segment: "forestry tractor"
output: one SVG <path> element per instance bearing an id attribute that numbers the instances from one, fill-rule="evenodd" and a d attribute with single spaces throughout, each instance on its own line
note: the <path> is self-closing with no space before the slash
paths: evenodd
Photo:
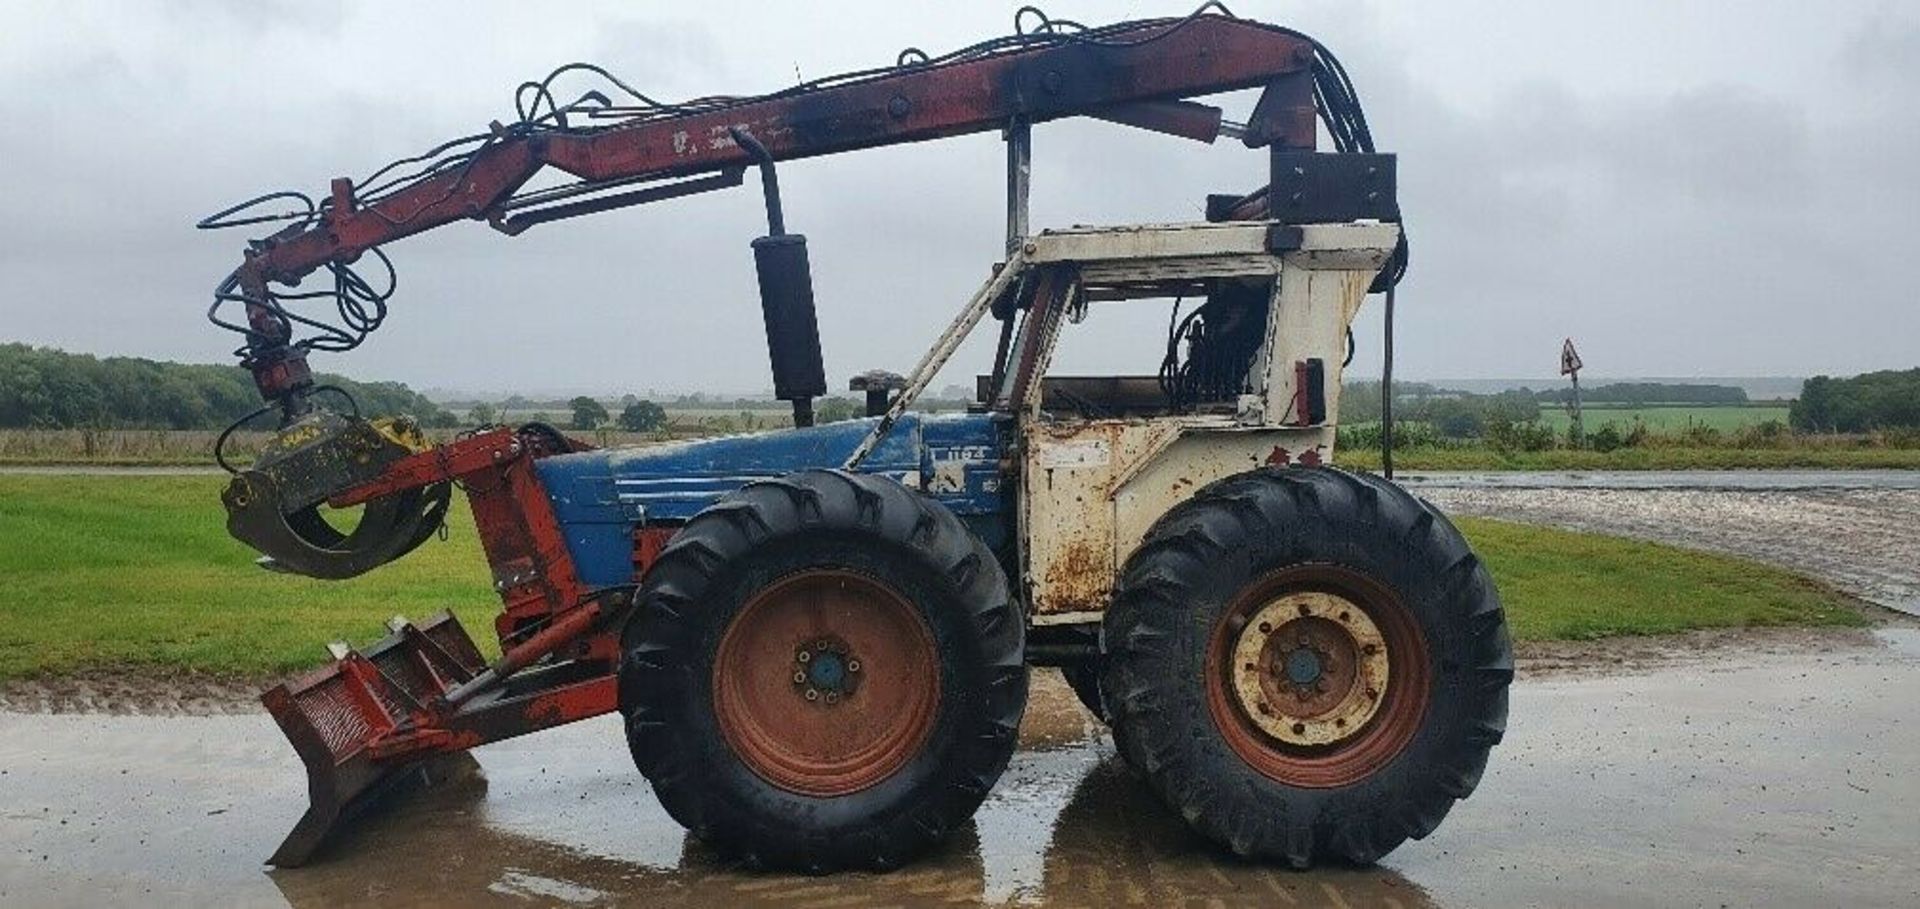
<path id="1" fill-rule="evenodd" d="M 517 117 L 313 196 L 274 192 L 209 217 L 202 228 L 282 221 L 217 288 L 210 319 L 234 331 L 278 432 L 222 493 L 230 531 L 278 571 L 326 579 L 353 577 L 401 557 L 441 531 L 454 489 L 465 493 L 501 604 L 491 659 L 450 614 L 388 623 L 392 633 L 262 695 L 309 772 L 311 806 L 269 861 L 299 866 L 383 794 L 470 768 L 472 747 L 617 711 L 634 760 L 664 808 L 697 838 L 754 866 L 811 871 L 900 866 L 968 822 L 1014 755 L 1032 667 L 1056 667 L 1112 733 L 1124 761 L 1194 830 L 1238 855 L 1303 867 L 1327 860 L 1366 863 L 1431 830 L 1475 787 L 1505 721 L 1512 648 L 1490 576 L 1446 517 L 1389 480 L 1331 466 L 1354 313 L 1373 292 L 1391 296 L 1406 263 L 1393 155 L 1377 153 L 1353 86 L 1335 57 L 1310 37 L 1207 6 L 1189 16 L 1088 27 L 1022 9 L 1013 33 L 936 57 L 910 48 L 891 66 L 820 79 L 763 95 L 658 103 L 598 67 L 574 63 L 516 93 Z M 791 430 L 601 449 L 543 423 L 480 427 L 434 442 L 407 417 L 360 415 L 340 390 L 315 383 L 306 355 L 354 348 L 384 320 L 393 286 L 387 243 L 458 221 L 481 220 L 509 236 L 553 221 L 742 185 L 751 170 L 760 178 L 770 230 L 752 243 L 776 398 L 792 403 Z M 1007 151 L 1007 246 L 988 277 L 909 373 L 863 373 L 866 418 L 815 424 L 812 400 L 827 393 L 805 237 L 786 231 L 775 162 L 985 131 L 1000 131 Z M 1082 115 L 1201 142 L 1231 138 L 1260 153 L 1265 186 L 1206 198 L 1205 222 L 1029 230 L 1027 204 L 1032 125 Z M 1058 376 L 1049 367 L 1057 342 L 1096 308 L 1170 308 L 1164 359 L 1134 375 Z M 965 413 L 921 414 L 913 404 L 968 336 L 986 324 L 999 340 Z M 1245 88 L 1262 91 L 1244 124 L 1191 98 Z M 562 99 L 555 83 L 590 76 L 604 88 Z"/>

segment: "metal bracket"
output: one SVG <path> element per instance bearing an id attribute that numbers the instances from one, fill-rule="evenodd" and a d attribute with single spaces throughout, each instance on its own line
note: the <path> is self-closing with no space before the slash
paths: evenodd
<path id="1" fill-rule="evenodd" d="M 1367 220 L 1398 222 L 1396 159 L 1392 154 L 1334 153 L 1307 152 L 1277 149 L 1271 153 L 1271 181 L 1267 200 L 1270 219 L 1291 224 L 1331 223 Z"/>

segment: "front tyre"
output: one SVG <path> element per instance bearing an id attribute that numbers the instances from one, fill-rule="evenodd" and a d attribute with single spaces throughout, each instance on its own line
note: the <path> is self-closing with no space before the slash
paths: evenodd
<path id="1" fill-rule="evenodd" d="M 643 609 L 625 629 L 619 691 L 633 757 L 668 812 L 699 838 L 752 864 L 809 872 L 892 868 L 934 845 L 971 816 L 1011 759 L 1027 694 L 1023 619 L 996 560 L 946 509 L 890 480 L 838 471 L 808 471 L 740 488 L 691 520 L 662 552 L 642 583 Z"/>
<path id="2" fill-rule="evenodd" d="M 1488 573 L 1453 526 L 1433 508 L 1389 482 L 1325 467 L 1259 470 L 1215 483 L 1162 517 L 1129 560 L 1105 628 L 1108 656 L 1104 686 L 1117 742 L 1126 758 L 1197 831 L 1239 854 L 1306 867 L 1327 859 L 1369 864 L 1409 838 L 1424 838 L 1474 787 L 1504 729 L 1513 656 L 1500 602 Z"/>

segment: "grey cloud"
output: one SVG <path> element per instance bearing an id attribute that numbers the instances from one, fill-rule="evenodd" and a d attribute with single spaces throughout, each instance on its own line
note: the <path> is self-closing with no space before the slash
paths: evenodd
<path id="1" fill-rule="evenodd" d="M 1798 34 L 1784 7 L 1760 7 L 1722 26 L 1648 0 L 1607 8 L 1567 7 L 1550 15 L 1418 19 L 1422 7 L 1317 3 L 1235 9 L 1314 32 L 1348 62 L 1385 149 L 1398 152 L 1415 261 L 1402 301 L 1402 376 L 1547 374 L 1561 336 L 1576 335 L 1595 370 L 1617 374 L 1845 372 L 1913 364 L 1919 332 L 1903 269 L 1920 249 L 1905 223 L 1919 202 L 1920 122 L 1910 101 L 1920 83 L 1920 18 L 1904 6 L 1833 4 L 1830 33 Z M 323 191 L 326 183 L 510 115 L 512 86 L 573 58 L 601 62 L 661 98 L 776 89 L 796 78 L 884 62 L 908 42 L 939 51 L 1004 29 L 1013 8 L 858 6 L 832 15 L 783 6 L 593 7 L 559 17 L 521 6 L 203 3 L 178 8 L 27 6 L 32 40 L 1 36 L 0 191 L 16 215 L 0 222 L 0 308 L 10 337 L 82 350 L 219 360 L 232 340 L 199 321 L 209 286 L 237 262 L 242 234 L 198 235 L 186 227 L 205 211 L 271 187 Z M 393 245 L 403 285 L 388 325 L 363 349 L 316 365 L 428 385 L 494 389 L 761 389 L 766 383 L 747 241 L 764 229 L 756 186 L 543 228 L 512 240 L 463 224 Z M 790 222 L 810 236 L 829 368 L 837 378 L 868 367 L 907 368 L 985 274 L 1002 243 L 1002 148 L 992 135 L 785 164 Z M 1196 218 L 1204 193 L 1249 188 L 1262 178 L 1262 157 L 1227 141 L 1211 148 L 1098 122 L 1061 122 L 1036 130 L 1034 213 L 1037 225 Z M 1600 70 L 1590 53 L 1505 69 L 1511 53 L 1574 41 L 1601 17 L 1637 17 L 1651 33 L 1683 28 L 1691 56 Z M 1090 319 L 1079 369 L 1152 370 L 1153 318 Z M 1363 311 L 1359 372 L 1377 371 L 1377 305 Z M 1097 22 L 1112 11 L 1063 1 L 1058 13 Z M 1753 55 L 1748 46 L 1805 46 L 1803 56 Z M 962 381 L 986 356 L 978 349 L 944 381 Z M 1231 115 L 1245 115 L 1251 96 L 1222 98 Z M 1417 39 L 1396 29 L 1417 18 Z"/>

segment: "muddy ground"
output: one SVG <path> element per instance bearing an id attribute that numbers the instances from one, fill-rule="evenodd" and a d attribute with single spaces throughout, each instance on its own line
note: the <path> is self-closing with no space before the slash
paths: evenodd
<path id="1" fill-rule="evenodd" d="M 1524 641 L 1516 643 L 1516 671 L 1524 679 L 1603 675 L 1714 664 L 1729 652 L 1748 657 L 1815 654 L 1874 645 L 1876 633 L 1865 629 L 1784 627 L 1712 629 L 1669 635 L 1612 638 L 1587 641 Z M 57 676 L 0 681 L 0 713 L 172 716 L 250 715 L 261 711 L 259 694 L 281 681 L 276 676 L 228 675 L 138 667 Z M 1859 607 L 1878 628 L 1920 628 L 1920 621 L 1861 602 Z M 1035 699 L 1057 695 L 1049 685 L 1035 687 Z"/>
<path id="2" fill-rule="evenodd" d="M 375 818 L 316 867 L 272 872 L 259 863 L 304 807 L 300 766 L 264 716 L 0 715 L 0 905 L 471 906 L 569 905 L 854 907 L 981 904 L 1050 906 L 1913 905 L 1920 900 L 1920 777 L 1913 773 L 1920 750 L 1920 631 L 1884 629 L 1872 636 L 1836 636 L 1826 653 L 1792 646 L 1606 674 L 1549 675 L 1516 684 L 1508 741 L 1497 749 L 1480 789 L 1427 840 L 1402 847 L 1377 867 L 1296 873 L 1236 862 L 1192 837 L 1121 765 L 1104 730 L 1081 711 L 1052 673 L 1041 673 L 1019 755 L 975 821 L 941 853 L 900 873 L 811 879 L 741 872 L 707 854 L 664 814 L 625 754 L 616 720 L 605 718 L 478 750 L 486 783 L 428 793 Z"/>

